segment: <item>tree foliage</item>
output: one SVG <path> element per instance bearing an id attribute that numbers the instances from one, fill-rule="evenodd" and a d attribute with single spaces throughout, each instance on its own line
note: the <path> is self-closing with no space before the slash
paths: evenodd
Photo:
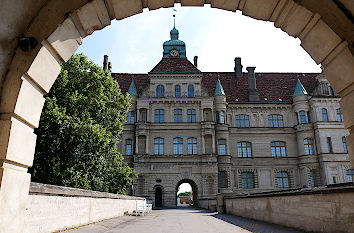
<path id="1" fill-rule="evenodd" d="M 45 96 L 46 100 L 40 122 L 39 128 L 35 130 L 37 137 L 36 153 L 32 170 L 32 180 L 38 182 L 115 193 L 124 193 L 135 177 L 134 171 L 122 162 L 123 157 L 116 149 L 130 103 L 129 95 L 122 94 L 117 83 L 108 72 L 104 72 L 101 68 L 90 61 L 83 54 L 74 55 L 66 62 L 62 64 L 60 73 L 50 92 Z"/>

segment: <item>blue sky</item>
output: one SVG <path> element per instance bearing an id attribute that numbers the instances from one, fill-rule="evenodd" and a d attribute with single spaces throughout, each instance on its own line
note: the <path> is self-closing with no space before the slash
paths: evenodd
<path id="1" fill-rule="evenodd" d="M 187 48 L 187 58 L 192 62 L 194 55 L 198 56 L 198 67 L 202 72 L 215 71 L 233 71 L 235 57 L 240 56 L 245 71 L 246 66 L 256 66 L 256 72 L 321 72 L 320 68 L 300 46 L 300 40 L 290 37 L 284 32 L 274 27 L 273 23 L 256 20 L 242 15 L 239 11 L 235 13 L 206 7 L 182 7 L 175 5 L 176 13 L 170 8 L 151 11 L 145 9 L 143 13 L 119 21 L 113 20 L 111 25 L 85 38 L 77 53 L 82 52 L 97 64 L 102 65 L 104 53 L 108 55 L 113 65 L 113 72 L 132 73 L 147 73 L 162 59 L 162 45 L 164 41 L 169 40 L 169 33 L 173 26 L 173 14 L 176 14 L 176 27 L 179 31 L 181 40 L 185 41 Z"/>

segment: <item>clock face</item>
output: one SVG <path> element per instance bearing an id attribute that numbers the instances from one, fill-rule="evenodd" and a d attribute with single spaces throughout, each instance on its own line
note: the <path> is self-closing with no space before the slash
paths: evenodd
<path id="1" fill-rule="evenodd" d="M 177 57 L 179 54 L 178 50 L 174 49 L 170 51 L 170 55 L 173 57 Z"/>

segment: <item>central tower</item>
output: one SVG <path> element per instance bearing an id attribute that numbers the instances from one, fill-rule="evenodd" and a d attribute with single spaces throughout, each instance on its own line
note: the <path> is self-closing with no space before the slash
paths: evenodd
<path id="1" fill-rule="evenodd" d="M 170 37 L 171 39 L 163 43 L 163 58 L 186 58 L 186 46 L 184 41 L 179 40 L 179 31 L 175 28 L 175 24 L 173 28 L 170 32 Z"/>

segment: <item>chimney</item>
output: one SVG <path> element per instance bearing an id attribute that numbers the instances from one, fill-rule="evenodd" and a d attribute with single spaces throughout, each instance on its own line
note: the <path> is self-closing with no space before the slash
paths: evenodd
<path id="1" fill-rule="evenodd" d="M 108 62 L 108 69 L 111 73 L 112 71 L 112 66 L 111 62 Z"/>
<path id="2" fill-rule="evenodd" d="M 249 89 L 248 87 L 249 95 L 249 101 L 251 102 L 255 102 L 259 101 L 259 93 L 256 87 L 256 83 L 255 72 L 254 72 L 256 67 L 247 67 L 246 69 L 248 72 L 248 83 Z"/>
<path id="3" fill-rule="evenodd" d="M 243 67 L 241 63 L 241 59 L 240 57 L 236 57 L 234 60 L 235 64 L 235 68 L 234 69 L 236 76 L 236 78 L 242 78 L 243 76 L 242 69 Z"/>
<path id="4" fill-rule="evenodd" d="M 104 55 L 103 68 L 104 71 L 107 71 L 108 65 L 108 55 Z"/>
<path id="5" fill-rule="evenodd" d="M 197 66 L 198 60 L 198 56 L 194 56 L 194 66 L 198 67 Z"/>

